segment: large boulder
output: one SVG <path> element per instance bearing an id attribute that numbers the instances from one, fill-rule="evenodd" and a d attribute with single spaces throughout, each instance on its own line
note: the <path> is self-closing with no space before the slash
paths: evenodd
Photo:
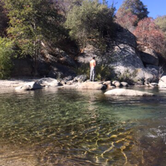
<path id="1" fill-rule="evenodd" d="M 79 75 L 75 77 L 73 81 L 76 82 L 85 82 L 87 80 L 87 76 L 85 74 L 83 75 Z"/>
<path id="2" fill-rule="evenodd" d="M 114 69 L 115 75 L 119 78 L 126 81 L 129 81 L 127 77 L 129 77 L 129 79 L 135 82 L 137 82 L 137 80 L 134 80 L 137 75 L 137 71 L 144 68 L 144 66 L 137 51 L 136 37 L 129 31 L 124 29 L 120 28 L 120 32 L 118 32 L 115 45 L 113 48 L 114 54 L 112 55 L 113 63 L 110 63 L 110 67 L 113 67 Z"/>
<path id="3" fill-rule="evenodd" d="M 92 58 L 92 57 L 96 57 L 97 62 L 98 60 L 97 54 L 98 55 L 100 55 L 100 53 L 99 49 L 95 47 L 92 45 L 88 44 L 82 51 L 82 52 L 77 58 L 78 63 L 83 64 L 89 64 L 89 63 Z"/>
<path id="4" fill-rule="evenodd" d="M 133 34 L 133 32 L 132 34 L 129 30 L 125 29 L 124 28 L 119 26 L 118 28 L 118 32 L 115 41 L 116 39 L 116 43 L 121 43 L 129 45 L 132 47 L 136 48 L 137 47 L 136 38 Z"/>
<path id="5" fill-rule="evenodd" d="M 154 50 L 150 48 L 144 47 L 145 50 L 142 52 L 140 52 L 140 57 L 145 66 L 150 65 L 158 66 L 159 62 L 159 60 L 157 54 Z"/>
<path id="6" fill-rule="evenodd" d="M 59 84 L 57 80 L 52 78 L 41 78 L 41 79 L 30 82 L 25 83 L 15 88 L 16 91 L 24 91 L 31 90 L 42 89 L 44 87 L 57 87 Z"/>
<path id="7" fill-rule="evenodd" d="M 112 59 L 115 61 L 109 65 L 114 68 L 115 74 L 117 77 L 123 80 L 130 81 L 134 83 L 144 84 L 144 82 L 157 82 L 158 80 L 158 64 L 159 62 L 157 54 L 154 50 L 146 47 L 144 47 L 143 52 L 140 53 L 137 48 L 136 39 L 136 38 L 130 31 L 120 28 L 120 30 L 117 34 L 117 36 L 115 42 L 115 46 L 113 47 L 114 53 Z"/>
<path id="8" fill-rule="evenodd" d="M 107 64 L 110 68 L 110 77 L 113 77 L 127 82 L 130 84 L 141 84 L 154 82 L 158 82 L 159 71 L 158 64 L 159 62 L 158 57 L 154 50 L 146 47 L 142 50 L 144 51 L 140 53 L 137 48 L 136 38 L 130 31 L 126 30 L 119 26 L 119 30 L 116 37 L 114 41 L 110 40 L 108 45 L 107 52 L 103 53 L 101 53 L 99 49 L 94 47 L 95 46 L 87 45 L 87 46 L 84 50 L 83 54 L 80 54 L 82 55 L 78 57 L 78 62 L 81 63 L 89 63 L 91 57 L 95 56 L 97 61 L 97 65 L 102 64 L 100 63 Z"/>
<path id="9" fill-rule="evenodd" d="M 104 90 L 108 87 L 106 85 L 101 83 L 102 82 L 82 82 L 84 83 L 80 83 L 77 87 L 77 89 L 84 90 Z"/>
<path id="10" fill-rule="evenodd" d="M 75 82 L 70 85 L 68 84 L 62 85 L 64 86 L 59 86 L 59 89 L 69 89 L 84 90 L 105 90 L 107 89 L 107 85 L 100 82 L 92 82 L 88 81 L 86 82 L 81 82 L 83 83 L 77 82 L 75 84 Z"/>
<path id="11" fill-rule="evenodd" d="M 58 82 L 57 79 L 51 78 L 47 77 L 49 78 L 42 78 L 34 82 L 42 86 L 43 87 L 50 87 L 48 86 L 54 87 L 58 86 Z"/>
<path id="12" fill-rule="evenodd" d="M 149 69 L 151 68 L 140 68 L 138 69 L 137 70 L 136 76 L 135 78 L 137 81 L 138 82 L 142 81 L 143 84 L 145 84 L 153 82 L 158 82 L 159 73 L 158 70 L 154 69 L 156 68 Z"/>
<path id="13" fill-rule="evenodd" d="M 31 90 L 42 89 L 42 85 L 38 84 L 40 83 L 34 82 L 30 82 L 26 83 L 20 86 L 15 88 L 16 91 L 24 91 Z"/>
<path id="14" fill-rule="evenodd" d="M 105 95 L 120 96 L 154 96 L 154 94 L 152 93 L 145 92 L 136 90 L 126 89 L 112 89 L 114 90 L 110 90 L 104 93 Z"/>
<path id="15" fill-rule="evenodd" d="M 154 66 L 158 64 L 158 58 L 149 54 L 146 53 L 147 56 L 148 54 L 147 60 L 148 58 L 149 57 L 151 57 L 151 61 L 150 59 L 148 63 L 148 65 L 144 66 L 144 64 L 141 59 L 137 51 L 137 49 L 126 44 L 120 44 L 117 46 L 115 46 L 115 52 L 114 56 L 116 60 L 117 59 L 111 66 L 114 68 L 115 74 L 119 78 L 123 79 L 127 81 L 127 79 L 136 84 L 143 84 L 146 82 L 158 82 L 159 72 L 158 67 L 156 66 Z"/>
<path id="16" fill-rule="evenodd" d="M 159 81 L 158 86 L 161 88 L 166 88 L 166 76 L 162 76 Z"/>

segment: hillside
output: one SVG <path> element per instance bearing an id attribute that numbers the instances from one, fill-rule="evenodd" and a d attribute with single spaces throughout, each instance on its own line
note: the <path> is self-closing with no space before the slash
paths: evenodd
<path id="1" fill-rule="evenodd" d="M 99 49 L 94 46 L 89 44 L 80 52 L 74 43 L 70 42 L 66 46 L 66 43 L 59 48 L 52 49 L 48 47 L 43 47 L 42 54 L 39 55 L 39 60 L 37 63 L 37 73 L 35 73 L 34 68 L 34 62 L 31 57 L 22 58 L 14 59 L 14 68 L 12 71 L 12 77 L 18 78 L 23 77 L 50 77 L 55 78 L 62 79 L 69 76 L 74 77 L 80 74 L 86 74 L 89 78 L 89 63 L 90 59 L 94 56 L 97 58 L 98 70 L 97 76 L 102 73 L 101 66 L 104 66 L 107 70 L 99 79 L 107 80 L 108 79 L 117 79 L 121 81 L 128 81 L 132 83 L 144 84 L 146 82 L 156 82 L 160 76 L 161 72 L 160 66 L 164 64 L 163 60 L 154 50 L 150 48 L 144 47 L 144 51 L 139 51 L 137 47 L 136 38 L 131 32 L 119 26 L 117 30 L 116 36 L 113 40 L 109 39 L 108 41 L 107 51 L 103 52 Z M 65 48 L 64 50 L 61 49 Z"/>
<path id="2" fill-rule="evenodd" d="M 84 74 L 89 78 L 89 61 L 94 55 L 97 59 L 96 76 L 96 80 L 107 80 L 114 79 L 122 81 L 127 81 L 132 84 L 136 83 L 143 84 L 150 82 L 156 82 L 164 71 L 166 53 L 165 44 L 166 39 L 164 25 L 165 17 L 162 17 L 160 20 L 156 21 L 148 17 L 148 8 L 140 1 L 132 0 L 125 0 L 123 4 L 115 14 L 116 9 L 113 5 L 109 7 L 106 1 L 101 2 L 94 0 L 65 0 L 61 1 L 39 0 L 34 1 L 32 0 L 26 1 L 20 0 L 16 3 L 12 0 L 0 0 L 0 12 L 1 16 L 0 29 L 0 78 L 4 79 L 13 77 L 17 78 L 22 77 L 50 77 L 60 79 L 70 76 L 74 77 L 77 75 Z"/>

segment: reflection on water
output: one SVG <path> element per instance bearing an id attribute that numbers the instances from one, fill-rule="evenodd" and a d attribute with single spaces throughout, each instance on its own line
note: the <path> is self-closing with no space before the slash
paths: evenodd
<path id="1" fill-rule="evenodd" d="M 94 165 L 105 166 L 140 165 L 153 166 L 151 165 L 164 166 L 166 163 L 166 114 L 165 110 L 166 102 L 166 96 L 164 92 L 156 89 L 149 89 L 146 91 L 153 91 L 157 95 L 153 97 L 144 98 L 138 97 L 106 97 L 102 91 L 87 91 L 61 90 L 49 89 L 25 92 L 24 94 L 11 92 L 9 93 L 0 93 L 0 151 L 0 165 L 7 166 L 52 166 L 56 165 L 74 166 L 72 165 L 80 166 L 85 165 L 89 166 Z"/>

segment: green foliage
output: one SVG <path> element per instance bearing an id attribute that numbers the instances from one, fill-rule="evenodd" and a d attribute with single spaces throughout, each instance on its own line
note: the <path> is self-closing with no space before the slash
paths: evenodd
<path id="1" fill-rule="evenodd" d="M 164 16 L 158 17 L 155 19 L 155 23 L 160 27 L 165 34 L 165 39 L 166 37 L 166 15 Z"/>
<path id="2" fill-rule="evenodd" d="M 60 34 L 62 33 L 63 29 L 61 25 L 61 22 L 62 18 L 58 11 L 55 7 L 50 1 L 46 0 L 16 0 L 18 1 L 10 0 L 1 0 L 5 3 L 5 7 L 8 11 L 8 16 L 10 21 L 10 25 L 8 29 L 7 30 L 8 36 L 13 39 L 18 47 L 21 51 L 20 51 L 22 55 L 29 55 L 33 58 L 34 64 L 34 75 L 38 74 L 37 73 L 37 68 L 38 56 L 42 50 L 42 46 L 51 41 L 51 42 L 56 40 L 56 41 L 60 39 Z"/>
<path id="3" fill-rule="evenodd" d="M 110 69 L 110 67 L 106 65 L 102 64 L 100 64 L 96 66 L 96 76 L 97 80 L 101 80 L 102 81 L 107 80 L 111 80 L 112 79 L 112 75 L 111 77 L 112 73 L 112 71 L 111 73 L 112 69 Z"/>
<path id="4" fill-rule="evenodd" d="M 93 42 L 99 44 L 101 47 L 104 43 L 104 38 L 107 36 L 112 36 L 115 31 L 114 30 L 115 26 L 114 25 L 114 14 L 115 8 L 111 7 L 109 9 L 107 5 L 99 3 L 97 0 L 85 0 L 80 4 L 82 5 L 75 5 L 68 13 L 65 25 L 69 30 L 70 37 L 77 41 L 80 45 L 84 47 L 87 43 L 88 42 Z"/>
<path id="5" fill-rule="evenodd" d="M 4 7 L 3 9 L 3 4 L 0 0 L 0 36 L 5 36 L 6 34 L 6 30 L 8 26 L 8 22 L 7 11 L 5 11 Z"/>
<path id="6" fill-rule="evenodd" d="M 112 69 L 106 65 L 102 64 L 98 64 L 95 69 L 95 79 L 99 80 L 103 80 L 101 81 L 111 79 L 112 77 L 111 78 L 112 72 L 111 74 Z M 76 71 L 78 75 L 85 74 L 87 77 L 88 79 L 90 75 L 90 69 L 89 64 L 85 63 L 84 64 L 80 64 L 82 65 L 76 70 L 78 71 Z"/>
<path id="7" fill-rule="evenodd" d="M 12 48 L 13 46 L 13 42 L 8 39 L 4 38 L 0 38 L 0 78 L 3 79 L 8 78 L 10 75 L 11 69 L 12 67 L 12 63 L 11 58 L 14 52 Z"/>
<path id="8" fill-rule="evenodd" d="M 135 70 L 132 72 L 127 69 L 122 73 L 120 73 L 115 77 L 117 77 L 116 80 L 117 78 L 120 82 L 124 82 L 123 81 L 130 83 L 128 84 L 133 84 L 135 82 L 134 79 L 136 76 L 138 72 L 138 70 Z"/>
<path id="9" fill-rule="evenodd" d="M 76 69 L 76 73 L 79 75 L 85 74 L 88 78 L 89 77 L 90 69 L 89 64 L 85 63 L 83 63 Z"/>
<path id="10" fill-rule="evenodd" d="M 57 11 L 53 6 L 48 0 L 19 0 L 15 1 L 11 0 L 3 0 L 5 4 L 5 7 L 8 9 L 9 13 L 8 15 L 10 20 L 10 27 L 8 28 L 8 32 L 9 36 L 13 38 L 17 44 L 22 50 L 22 54 L 28 54 L 32 56 L 32 57 L 36 57 L 40 50 L 41 46 L 41 41 L 48 40 L 48 39 L 58 37 L 58 32 L 59 34 L 60 28 L 59 23 L 61 18 Z"/>

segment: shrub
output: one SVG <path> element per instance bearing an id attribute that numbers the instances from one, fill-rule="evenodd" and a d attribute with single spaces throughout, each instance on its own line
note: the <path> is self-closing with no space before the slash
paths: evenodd
<path id="1" fill-rule="evenodd" d="M 97 80 L 102 80 L 100 81 L 109 80 L 112 78 L 112 72 L 110 71 L 112 71 L 110 67 L 108 65 L 100 64 L 96 66 L 96 76 Z"/>
<path id="2" fill-rule="evenodd" d="M 90 68 L 88 63 L 82 63 L 76 70 L 77 75 L 82 75 L 83 74 L 87 75 L 88 79 L 89 78 Z"/>
<path id="3" fill-rule="evenodd" d="M 10 75 L 11 70 L 12 66 L 11 56 L 13 55 L 13 51 L 12 46 L 13 48 L 13 42 L 5 38 L 0 38 L 0 78 L 3 79 L 8 78 Z"/>
<path id="4" fill-rule="evenodd" d="M 95 79 L 103 81 L 101 80 L 107 80 L 112 78 L 112 75 L 111 77 L 112 73 L 109 71 L 111 71 L 110 67 L 106 66 L 108 65 L 101 64 L 97 64 L 95 72 Z M 77 74 L 80 75 L 85 74 L 87 77 L 88 79 L 90 75 L 90 68 L 88 63 L 84 63 L 86 64 L 82 64 L 77 70 Z"/>
<path id="5" fill-rule="evenodd" d="M 127 69 L 122 73 L 120 73 L 117 75 L 117 79 L 121 82 L 125 81 L 126 82 L 130 84 L 134 84 L 135 80 L 134 79 L 136 76 L 138 72 L 139 71 L 135 70 L 132 72 Z"/>
<path id="6" fill-rule="evenodd" d="M 161 53 L 163 49 L 165 37 L 164 38 L 164 34 L 158 26 L 157 26 L 152 18 L 146 18 L 144 19 L 140 21 L 139 21 L 138 25 L 134 31 L 133 33 L 137 38 L 137 42 L 141 47 L 141 45 L 150 47 L 152 48 L 157 52 Z"/>
<path id="7" fill-rule="evenodd" d="M 103 46 L 103 44 L 105 44 L 103 39 L 106 37 L 110 37 L 110 36 L 114 35 L 115 31 L 114 18 L 114 13 L 115 9 L 114 7 L 108 8 L 108 6 L 104 4 L 100 4 L 98 1 L 94 0 L 84 0 L 80 5 L 76 5 L 68 12 L 66 21 L 65 26 L 69 29 L 69 33 L 72 39 L 76 40 L 80 45 L 84 47 L 87 43 L 87 42 L 94 41 L 95 44 L 98 44 L 98 46 Z"/>

